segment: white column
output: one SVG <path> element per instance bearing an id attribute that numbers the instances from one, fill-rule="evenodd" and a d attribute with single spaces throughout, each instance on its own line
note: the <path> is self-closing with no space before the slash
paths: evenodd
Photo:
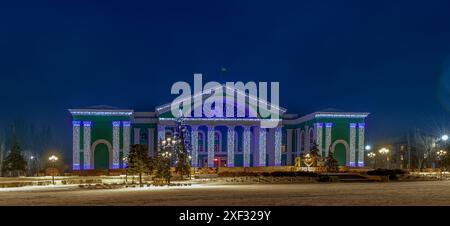
<path id="1" fill-rule="evenodd" d="M 228 126 L 227 137 L 227 167 L 234 167 L 234 158 L 235 140 L 235 127 L 233 126 Z"/>
<path id="2" fill-rule="evenodd" d="M 309 126 L 307 125 L 305 125 L 305 148 L 304 146 L 305 153 L 309 153 L 310 151 L 310 137 Z"/>
<path id="3" fill-rule="evenodd" d="M 156 129 L 152 128 L 148 128 L 148 155 L 150 156 L 154 156 L 155 150 L 154 151 L 155 146 L 154 135 L 154 130 Z"/>
<path id="4" fill-rule="evenodd" d="M 112 122 L 113 128 L 113 144 L 112 163 L 112 168 L 114 169 L 118 169 L 119 167 L 119 156 L 120 150 L 119 141 L 120 123 L 121 125 L 120 121 L 114 121 Z"/>
<path id="5" fill-rule="evenodd" d="M 286 165 L 288 166 L 292 164 L 292 152 L 293 148 L 292 141 L 292 137 L 293 133 L 292 129 L 287 129 L 286 132 L 287 137 L 286 152 Z"/>
<path id="6" fill-rule="evenodd" d="M 191 126 L 191 138 L 192 156 L 191 163 L 192 167 L 198 167 L 198 126 Z"/>
<path id="7" fill-rule="evenodd" d="M 267 135 L 266 128 L 259 128 L 259 161 L 258 166 L 266 166 L 266 156 L 267 148 L 266 137 Z"/>
<path id="8" fill-rule="evenodd" d="M 80 170 L 80 126 L 81 122 L 79 121 L 74 121 L 72 122 L 73 128 L 73 165 L 72 169 L 75 170 Z"/>
<path id="9" fill-rule="evenodd" d="M 140 128 L 134 128 L 134 144 L 140 144 Z"/>
<path id="10" fill-rule="evenodd" d="M 364 143 L 365 135 L 365 123 L 358 123 L 358 160 L 357 166 L 362 167 L 364 166 L 364 147 L 365 141 Z"/>
<path id="11" fill-rule="evenodd" d="M 165 139 L 165 126 L 163 125 L 158 125 L 158 132 L 157 130 L 158 134 L 157 133 L 158 137 L 158 140 L 157 141 L 159 146 L 159 142 L 160 142 Z"/>
<path id="12" fill-rule="evenodd" d="M 259 132 L 260 128 L 259 126 L 255 126 L 251 128 L 251 154 L 253 154 L 252 158 L 253 160 L 253 164 L 250 165 L 253 166 L 258 166 L 259 164 Z"/>
<path id="13" fill-rule="evenodd" d="M 275 130 L 275 147 L 274 154 L 275 162 L 275 166 L 280 166 L 281 164 L 281 154 L 282 136 L 282 131 L 281 127 L 276 127 Z"/>
<path id="14" fill-rule="evenodd" d="M 350 123 L 349 127 L 350 132 L 349 143 L 350 148 L 349 152 L 350 152 L 348 157 L 347 155 L 347 166 L 354 167 L 355 165 L 355 155 L 356 137 L 356 131 L 355 126 L 356 128 L 356 123 Z"/>
<path id="15" fill-rule="evenodd" d="M 268 129 L 266 138 L 267 142 L 267 147 L 266 152 L 268 155 L 268 165 L 271 166 L 275 166 L 275 129 L 273 128 L 269 128 L 271 129 Z"/>
<path id="16" fill-rule="evenodd" d="M 250 152 L 251 144 L 250 146 L 251 138 L 251 133 L 250 128 L 249 126 L 245 126 L 244 129 L 243 138 L 244 142 L 243 153 L 243 166 L 245 167 L 249 167 L 250 165 Z"/>
<path id="17" fill-rule="evenodd" d="M 131 141 L 130 142 L 131 134 L 130 136 L 131 130 L 131 122 L 129 121 L 123 121 L 123 157 L 127 157 L 130 149 L 130 145 Z M 123 168 L 125 168 L 127 167 L 126 163 L 123 163 Z"/>
<path id="18" fill-rule="evenodd" d="M 332 127 L 332 123 L 325 123 L 325 155 L 328 156 L 328 154 L 331 144 L 331 140 L 332 136 L 331 138 Z"/>
<path id="19" fill-rule="evenodd" d="M 208 162 L 208 167 L 214 167 L 214 126 L 208 126 L 207 136 L 208 142 L 208 157 L 207 164 Z"/>
<path id="20" fill-rule="evenodd" d="M 84 137 L 83 135 L 84 141 L 84 149 L 83 147 L 84 153 L 84 165 L 83 169 L 87 170 L 92 169 L 93 169 L 93 166 L 91 164 L 91 127 L 92 123 L 89 121 L 84 121 L 83 124 L 83 129 Z"/>
<path id="21" fill-rule="evenodd" d="M 320 155 L 324 155 L 324 152 L 322 142 L 323 127 L 323 123 L 315 123 L 315 133 L 316 131 L 315 141 L 317 145 L 318 150 L 320 151 Z"/>

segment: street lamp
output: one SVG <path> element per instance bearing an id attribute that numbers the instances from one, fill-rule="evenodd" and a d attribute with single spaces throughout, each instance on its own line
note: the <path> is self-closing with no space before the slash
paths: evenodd
<path id="1" fill-rule="evenodd" d="M 167 168 L 166 170 L 169 172 L 165 172 L 166 179 L 169 185 L 170 185 L 171 173 L 170 169 L 171 165 L 171 163 L 172 153 L 167 151 L 161 154 L 164 160 L 165 164 L 165 165 Z"/>
<path id="2" fill-rule="evenodd" d="M 192 156 L 190 155 L 188 156 L 189 162 L 189 166 L 191 166 L 192 160 Z M 192 171 L 190 171 L 189 176 L 190 180 L 192 177 Z"/>
<path id="3" fill-rule="evenodd" d="M 371 150 L 371 146 L 370 145 L 366 145 L 365 148 L 366 152 L 367 151 Z"/>
<path id="4" fill-rule="evenodd" d="M 54 170 L 55 168 L 55 164 L 58 159 L 58 157 L 54 155 L 53 155 L 49 157 L 49 161 L 51 162 L 53 167 L 52 174 L 52 184 L 55 185 L 54 174 L 55 174 Z"/>
<path id="5" fill-rule="evenodd" d="M 443 169 L 442 165 L 443 163 L 443 158 L 444 160 L 446 153 L 447 155 L 447 152 L 443 150 L 439 150 L 438 152 L 437 150 L 437 155 L 440 161 L 440 165 L 441 179 L 443 178 L 443 174 L 442 170 L 443 172 L 442 168 Z"/>
<path id="6" fill-rule="evenodd" d="M 35 157 L 33 156 L 34 155 L 30 156 L 30 161 L 31 165 L 30 170 L 32 172 L 30 172 L 34 177 L 34 164 L 35 166 L 34 161 Z"/>
<path id="7" fill-rule="evenodd" d="M 128 163 L 128 157 L 126 156 L 122 158 L 123 162 L 124 167 L 125 165 L 126 175 L 125 180 L 125 184 L 127 184 L 127 177 Z"/>
<path id="8" fill-rule="evenodd" d="M 450 137 L 446 134 L 445 134 L 441 136 L 441 138 L 443 141 L 447 141 L 449 138 Z"/>
<path id="9" fill-rule="evenodd" d="M 373 164 L 373 168 L 375 168 L 375 164 L 376 158 L 375 160 L 376 154 L 373 152 L 371 152 L 366 155 L 370 158 L 368 159 L 372 159 Z"/>
<path id="10" fill-rule="evenodd" d="M 389 169 L 389 149 L 385 148 L 381 148 L 379 151 L 380 154 L 382 155 L 386 155 L 386 159 L 387 169 Z"/>

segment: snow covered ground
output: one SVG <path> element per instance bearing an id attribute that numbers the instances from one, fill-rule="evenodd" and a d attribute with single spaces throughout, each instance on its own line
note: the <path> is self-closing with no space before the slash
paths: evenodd
<path id="1" fill-rule="evenodd" d="M 423 182 L 361 183 L 336 183 L 284 184 L 242 185 L 228 185 L 196 184 L 186 187 L 157 187 L 110 189 L 82 189 L 72 185 L 11 188 L 0 189 L 0 205 L 195 205 L 308 205 L 450 205 L 450 181 L 425 181 Z"/>

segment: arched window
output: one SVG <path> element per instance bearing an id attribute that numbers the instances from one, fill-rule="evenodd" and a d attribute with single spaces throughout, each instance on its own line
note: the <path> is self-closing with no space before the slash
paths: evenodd
<path id="1" fill-rule="evenodd" d="M 148 138 L 147 133 L 148 132 L 141 132 L 140 137 L 141 142 L 146 143 L 145 140 L 146 142 Z"/>
<path id="2" fill-rule="evenodd" d="M 221 150 L 221 133 L 219 131 L 215 131 L 214 136 L 214 152 L 220 152 Z"/>

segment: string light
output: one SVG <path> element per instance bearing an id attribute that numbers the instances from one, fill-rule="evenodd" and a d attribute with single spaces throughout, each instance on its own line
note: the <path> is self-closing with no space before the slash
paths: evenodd
<path id="1" fill-rule="evenodd" d="M 114 121 L 112 122 L 113 126 L 113 169 L 118 169 L 119 167 L 119 153 L 120 149 L 119 144 L 119 137 L 120 125 L 120 121 Z"/>
<path id="2" fill-rule="evenodd" d="M 249 167 L 250 165 L 250 131 L 250 127 L 246 126 L 247 127 L 244 127 L 244 154 L 243 158 L 244 162 L 243 163 L 244 167 Z"/>
<path id="3" fill-rule="evenodd" d="M 92 168 L 91 167 L 91 127 L 92 123 L 89 121 L 84 121 L 83 123 L 84 131 L 83 129 L 84 137 L 84 146 L 83 150 L 84 156 L 84 166 L 83 168 L 87 170 Z"/>
<path id="4" fill-rule="evenodd" d="M 80 128 L 81 122 L 79 121 L 74 121 L 72 122 L 73 126 L 73 148 L 72 146 L 73 152 L 73 170 L 80 170 L 80 147 Z"/>
<path id="5" fill-rule="evenodd" d="M 358 130 L 359 128 L 358 137 L 358 165 L 359 167 L 363 167 L 364 165 L 364 150 L 365 128 L 365 123 L 358 123 Z"/>
<path id="6" fill-rule="evenodd" d="M 266 164 L 266 129 L 264 128 L 259 128 L 259 166 L 265 166 Z"/>
<path id="7" fill-rule="evenodd" d="M 355 126 L 356 128 L 356 123 L 350 123 L 350 136 L 349 140 L 350 144 L 350 153 L 348 159 L 349 157 L 349 166 L 351 167 L 355 167 L 355 149 L 356 131 Z"/>
<path id="8" fill-rule="evenodd" d="M 114 111 L 100 110 L 73 110 L 69 109 L 69 111 L 72 115 L 77 116 L 120 116 L 129 116 L 133 115 L 133 111 L 129 110 Z"/>
<path id="9" fill-rule="evenodd" d="M 227 166 L 230 167 L 234 167 L 234 158 L 235 140 L 235 133 L 234 126 L 230 126 L 228 127 L 227 136 Z"/>
<path id="10" fill-rule="evenodd" d="M 275 130 L 275 166 L 280 166 L 281 164 L 281 147 L 282 135 L 282 131 L 281 127 L 277 127 Z"/>
<path id="11" fill-rule="evenodd" d="M 131 122 L 129 121 L 124 121 L 122 122 L 123 126 L 123 156 L 128 156 L 130 146 L 131 128 L 130 129 Z M 123 162 L 123 168 L 127 168 L 128 165 L 127 162 Z"/>

